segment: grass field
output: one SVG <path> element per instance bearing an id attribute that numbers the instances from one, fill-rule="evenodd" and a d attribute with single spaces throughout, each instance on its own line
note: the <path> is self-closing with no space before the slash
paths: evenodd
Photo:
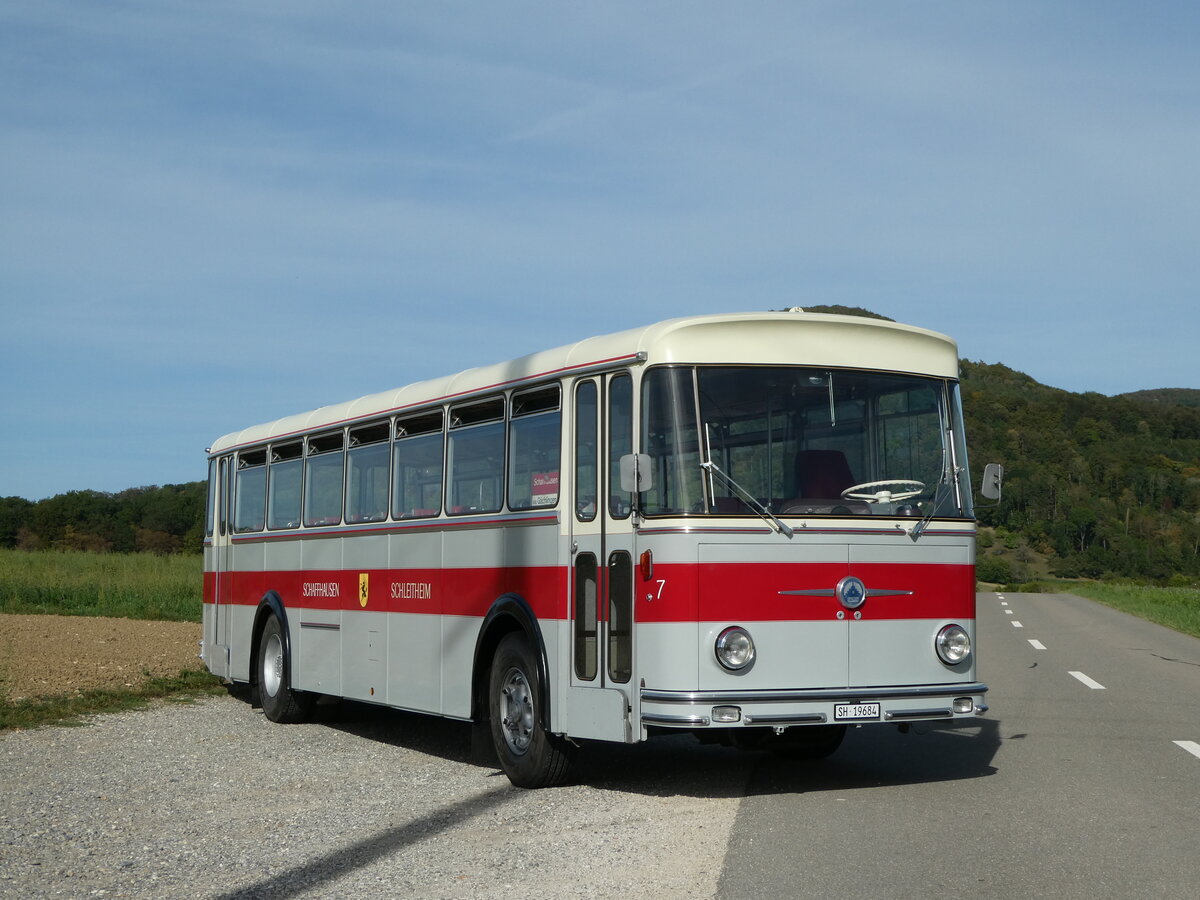
<path id="1" fill-rule="evenodd" d="M 198 623 L 201 619 L 202 558 L 198 555 L 104 554 L 70 551 L 22 551 L 0 548 L 0 613 L 105 617 Z M 0 651 L 0 730 L 77 722 L 87 715 L 142 707 L 158 699 L 184 700 L 200 695 L 225 692 L 218 679 L 202 670 L 186 670 L 174 675 L 137 678 L 131 687 L 81 689 L 63 694 L 11 700 L 6 691 L 3 667 L 9 662 Z"/>
<path id="2" fill-rule="evenodd" d="M 102 616 L 155 620 L 199 622 L 201 617 L 202 559 L 199 555 L 103 554 L 74 551 L 23 551 L 0 548 L 0 612 L 9 613 Z"/>

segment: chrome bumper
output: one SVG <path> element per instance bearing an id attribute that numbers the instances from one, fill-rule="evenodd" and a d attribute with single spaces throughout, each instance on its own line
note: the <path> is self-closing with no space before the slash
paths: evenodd
<path id="1" fill-rule="evenodd" d="M 640 691 L 642 725 L 676 728 L 765 726 L 778 728 L 829 723 L 854 724 L 949 719 L 967 719 L 987 711 L 983 698 L 988 689 L 983 682 L 895 687 L 732 692 L 728 691 L 666 691 L 647 689 Z M 834 708 L 840 704 L 863 704 L 880 703 L 879 718 L 838 719 Z M 955 711 L 954 700 L 971 700 L 969 711 Z M 713 710 L 716 706 L 724 708 L 722 720 L 714 721 Z M 736 708 L 739 718 L 729 721 L 729 708 Z"/>

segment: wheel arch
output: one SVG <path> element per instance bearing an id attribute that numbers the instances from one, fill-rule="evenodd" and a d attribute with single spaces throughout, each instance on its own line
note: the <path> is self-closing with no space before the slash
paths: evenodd
<path id="1" fill-rule="evenodd" d="M 541 712 L 542 726 L 549 732 L 551 719 L 551 684 L 545 643 L 536 613 L 524 598 L 514 593 L 507 593 L 496 599 L 486 615 L 478 633 L 473 660 L 471 699 L 471 721 L 479 724 L 487 721 L 489 717 L 488 690 L 491 662 L 500 641 L 510 633 L 522 633 L 530 643 L 537 661 L 537 676 L 541 688 L 542 708 Z"/>
<path id="2" fill-rule="evenodd" d="M 266 592 L 260 601 L 253 621 L 250 651 L 250 685 L 258 686 L 259 676 L 258 667 L 256 663 L 258 659 L 262 633 L 269 616 L 274 615 L 280 622 L 284 656 L 284 676 L 286 686 L 291 687 L 291 670 L 290 630 L 285 605 L 280 595 L 273 590 Z"/>

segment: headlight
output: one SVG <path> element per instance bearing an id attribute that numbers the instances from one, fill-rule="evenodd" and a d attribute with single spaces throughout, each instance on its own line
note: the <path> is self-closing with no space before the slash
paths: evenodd
<path id="1" fill-rule="evenodd" d="M 954 624 L 943 627 L 937 635 L 935 642 L 936 653 L 942 661 L 949 665 L 955 665 L 961 663 L 969 657 L 971 652 L 971 641 L 966 631 L 960 625 Z"/>
<path id="2" fill-rule="evenodd" d="M 741 670 L 755 660 L 755 648 L 754 643 L 748 631 L 737 626 L 724 629 L 717 638 L 715 645 L 716 656 L 721 665 L 730 670 Z"/>

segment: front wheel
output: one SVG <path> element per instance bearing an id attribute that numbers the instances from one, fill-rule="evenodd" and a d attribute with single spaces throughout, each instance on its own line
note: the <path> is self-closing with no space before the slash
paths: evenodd
<path id="1" fill-rule="evenodd" d="M 492 662 L 489 686 L 489 712 L 493 743 L 503 771 L 516 787 L 537 788 L 560 784 L 567 778 L 573 747 L 562 738 L 549 733 L 544 729 L 542 688 L 537 677 L 536 658 L 525 636 L 515 633 L 502 638 Z"/>
<path id="2" fill-rule="evenodd" d="M 259 695 L 264 714 L 273 722 L 289 724 L 305 721 L 311 710 L 313 697 L 303 692 L 295 691 L 289 685 L 290 664 L 285 649 L 282 625 L 275 614 L 271 614 L 266 621 L 260 638 L 257 669 Z"/>

